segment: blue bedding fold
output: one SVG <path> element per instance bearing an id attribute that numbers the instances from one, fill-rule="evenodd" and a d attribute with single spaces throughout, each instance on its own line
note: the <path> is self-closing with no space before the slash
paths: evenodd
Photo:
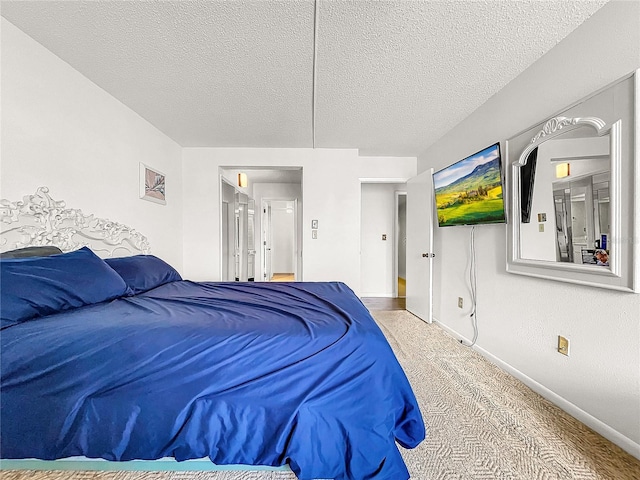
<path id="1" fill-rule="evenodd" d="M 409 477 L 395 442 L 407 448 L 415 447 L 425 436 L 424 424 L 414 394 L 386 339 L 358 298 L 343 283 L 198 283 L 179 280 L 138 295 L 35 319 L 1 330 L 1 430 L 0 451 L 2 458 L 29 458 L 54 459 L 80 455 L 117 461 L 174 457 L 178 460 L 207 457 L 217 464 L 289 465 L 300 479 L 326 478 L 363 480 L 369 478 L 397 480 Z"/>

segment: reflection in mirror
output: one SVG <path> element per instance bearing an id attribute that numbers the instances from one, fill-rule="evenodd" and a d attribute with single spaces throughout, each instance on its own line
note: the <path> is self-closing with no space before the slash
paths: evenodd
<path id="1" fill-rule="evenodd" d="M 640 189 L 637 128 L 640 123 L 636 99 L 640 98 L 640 78 L 638 70 L 565 109 L 561 115 L 552 117 L 519 133 L 507 141 L 507 157 L 512 166 L 508 171 L 510 210 L 507 249 L 507 271 L 516 274 L 624 291 L 640 292 L 640 266 L 637 261 L 640 250 L 640 214 L 634 193 Z"/>
<path id="2" fill-rule="evenodd" d="M 556 224 L 557 246 L 556 261 L 608 266 L 609 210 L 608 188 L 609 180 L 609 171 L 603 172 L 568 181 L 553 182 L 553 192 Z"/>
<path id="3" fill-rule="evenodd" d="M 569 220 L 571 217 L 570 205 L 572 205 L 567 197 L 568 190 L 560 189 L 554 191 L 554 202 L 556 225 L 556 233 L 558 250 L 557 251 L 557 259 L 562 262 L 573 262 L 572 246 L 573 242 L 572 233 L 572 226 Z"/>
<path id="4" fill-rule="evenodd" d="M 521 186 L 522 216 L 520 243 L 521 257 L 525 259 L 603 266 L 609 267 L 608 261 L 597 261 L 596 250 L 602 258 L 609 255 L 607 240 L 609 236 L 609 213 L 608 190 L 611 166 L 609 135 L 598 136 L 592 128 L 581 128 L 542 143 L 528 154 L 527 163 L 532 162 L 536 166 L 527 170 L 527 174 L 520 177 Z"/>

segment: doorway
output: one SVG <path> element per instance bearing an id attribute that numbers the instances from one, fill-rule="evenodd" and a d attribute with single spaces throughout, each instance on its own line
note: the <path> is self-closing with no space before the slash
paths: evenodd
<path id="1" fill-rule="evenodd" d="M 226 179 L 221 178 L 221 281 L 254 281 L 255 272 L 254 209 L 254 202 L 245 194 L 237 191 Z"/>
<path id="2" fill-rule="evenodd" d="M 361 297 L 368 309 L 388 309 L 391 304 L 402 304 L 404 308 L 427 323 L 432 323 L 433 269 L 433 215 L 434 211 L 432 169 L 429 169 L 403 183 L 389 179 L 361 180 Z M 399 271 L 402 267 L 398 265 L 403 245 L 406 285 L 405 298 L 382 298 L 396 295 L 391 293 L 398 284 Z M 401 226 L 394 228 L 394 218 L 400 222 L 398 213 L 403 200 L 393 192 L 404 194 L 405 224 L 405 234 L 400 233 Z M 398 233 L 397 250 L 388 248 L 389 239 L 396 239 L 396 233 L 392 236 L 387 235 L 391 230 Z M 384 290 L 375 287 L 385 280 Z"/>
<path id="3" fill-rule="evenodd" d="M 285 276 L 276 276 L 275 280 L 303 281 L 301 216 L 303 203 L 302 188 L 302 175 L 303 171 L 301 167 L 280 167 L 234 166 L 232 167 L 220 167 L 221 183 L 221 277 L 223 281 L 271 281 L 273 274 L 285 273 Z M 292 202 L 293 204 L 275 204 L 276 217 L 275 221 L 279 223 L 281 210 L 293 211 L 294 229 L 292 234 L 286 238 L 287 246 L 280 245 L 280 235 L 270 233 L 275 231 L 269 219 L 267 227 L 268 236 L 265 240 L 263 219 L 267 215 L 262 200 Z M 281 264 L 279 260 L 282 250 L 287 250 L 291 242 L 295 246 L 292 255 L 296 257 L 288 264 Z M 268 253 L 265 257 L 265 241 L 270 243 Z M 275 271 L 271 266 L 275 247 Z M 239 250 L 241 256 L 240 261 L 236 263 L 236 255 Z M 244 177 L 245 185 L 240 185 L 240 176 Z M 273 213 L 275 205 L 270 205 L 269 211 Z M 281 227 L 276 226 L 278 233 Z"/>
<path id="4" fill-rule="evenodd" d="M 404 272 L 406 264 L 406 199 L 405 184 L 397 182 L 389 182 L 383 181 L 369 182 L 361 181 L 361 237 L 360 260 L 361 296 L 369 298 L 376 297 L 401 298 L 405 296 L 404 290 L 406 283 L 406 276 Z M 400 209 L 404 209 L 404 216 Z"/>
<path id="5" fill-rule="evenodd" d="M 298 240 L 298 204 L 297 199 L 262 199 L 262 263 L 263 281 L 276 282 L 298 281 L 298 250 L 297 246 Z"/>
<path id="6" fill-rule="evenodd" d="M 396 231 L 394 247 L 395 251 L 394 255 L 395 261 L 395 266 L 394 270 L 397 283 L 395 293 L 396 298 L 406 298 L 406 264 L 407 220 L 406 216 L 407 196 L 406 191 L 395 191 L 395 219 Z"/>

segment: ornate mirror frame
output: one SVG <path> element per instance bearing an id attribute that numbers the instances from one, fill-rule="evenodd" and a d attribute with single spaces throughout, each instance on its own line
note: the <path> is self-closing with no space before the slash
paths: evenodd
<path id="1" fill-rule="evenodd" d="M 636 131 L 639 125 L 638 119 L 640 83 L 639 70 L 580 101 L 544 122 L 528 129 L 507 141 L 507 158 L 511 166 L 507 180 L 510 203 L 510 216 L 507 231 L 507 272 L 559 281 L 630 292 L 640 292 L 639 237 L 640 213 L 640 162 L 638 155 L 640 148 L 640 136 Z M 522 253 L 521 187 L 520 174 L 532 151 L 545 142 L 577 129 L 582 129 L 595 137 L 609 136 L 610 176 L 609 196 L 610 200 L 609 267 L 554 261 L 523 258 Z"/>

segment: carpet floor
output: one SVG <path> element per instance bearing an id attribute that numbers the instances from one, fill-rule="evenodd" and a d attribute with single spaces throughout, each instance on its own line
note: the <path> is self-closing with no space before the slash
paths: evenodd
<path id="1" fill-rule="evenodd" d="M 625 452 L 534 392 L 515 378 L 499 369 L 471 349 L 461 345 L 434 324 L 428 325 L 405 311 L 375 311 L 373 314 L 395 352 L 413 387 L 427 425 L 427 438 L 415 450 L 401 450 L 413 480 L 565 480 L 640 480 L 640 461 Z M 294 473 L 281 471 L 241 472 L 102 472 L 2 471 L 0 479 L 12 480 L 296 480 Z"/>

